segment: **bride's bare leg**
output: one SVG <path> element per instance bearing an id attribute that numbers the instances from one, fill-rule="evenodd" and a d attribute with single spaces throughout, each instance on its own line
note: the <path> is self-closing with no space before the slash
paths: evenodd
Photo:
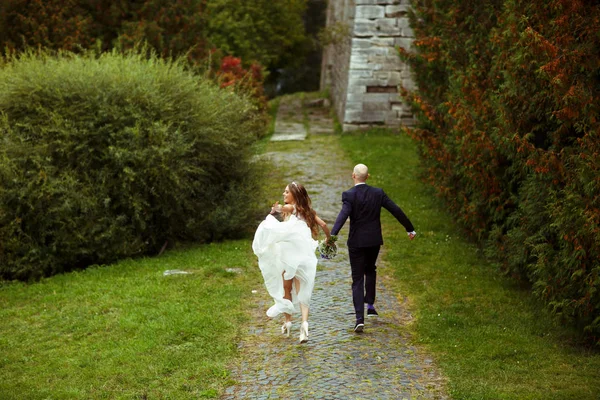
<path id="1" fill-rule="evenodd" d="M 305 303 L 300 302 L 301 314 L 302 318 L 300 338 L 300 343 L 305 343 L 308 339 L 308 320 L 309 308 Z M 296 288 L 296 293 L 298 294 L 300 290 L 300 282 L 298 278 L 294 278 L 294 284 Z"/>
<path id="2" fill-rule="evenodd" d="M 293 280 L 289 279 L 291 280 L 285 280 L 283 281 L 284 291 L 284 298 L 289 300 L 292 301 L 292 286 Z M 288 322 L 292 320 L 291 314 L 285 313 L 284 312 L 285 317 L 285 321 Z"/>
<path id="3" fill-rule="evenodd" d="M 300 305 L 302 322 L 308 321 L 309 307 L 303 303 L 301 301 Z M 300 290 L 300 282 L 298 278 L 294 278 L 294 282 L 296 289 L 296 293 L 298 294 Z"/>

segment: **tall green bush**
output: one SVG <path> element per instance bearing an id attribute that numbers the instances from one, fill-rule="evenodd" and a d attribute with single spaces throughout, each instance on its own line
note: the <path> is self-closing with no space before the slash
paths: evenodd
<path id="1" fill-rule="evenodd" d="M 134 52 L 124 55 L 115 53 L 74 55 L 64 52 L 56 56 L 30 53 L 12 57 L 0 70 L 0 244 L 0 272 L 3 278 L 30 279 L 130 256 L 157 252 L 167 240 L 206 241 L 237 235 L 252 221 L 252 186 L 256 181 L 256 169 L 250 159 L 250 146 L 265 129 L 250 102 L 187 71 L 180 61 L 166 61 Z"/>
<path id="2" fill-rule="evenodd" d="M 591 0 L 567 1 L 534 0 L 526 3 L 510 0 L 484 0 L 476 4 L 469 1 L 422 0 L 413 2 L 412 23 L 416 37 L 414 52 L 400 52 L 413 68 L 419 92 L 403 94 L 413 102 L 419 122 L 412 134 L 419 141 L 429 169 L 428 179 L 448 202 L 449 209 L 477 240 L 486 245 L 487 253 L 501 260 L 505 272 L 532 282 L 533 291 L 559 315 L 579 325 L 591 337 L 600 343 L 600 37 L 597 32 L 600 15 L 600 5 Z"/>

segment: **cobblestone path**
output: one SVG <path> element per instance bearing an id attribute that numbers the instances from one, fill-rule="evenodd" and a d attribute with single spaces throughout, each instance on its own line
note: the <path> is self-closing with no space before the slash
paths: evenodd
<path id="1" fill-rule="evenodd" d="M 410 313 L 394 294 L 387 290 L 381 272 L 386 267 L 379 262 L 378 290 L 376 303 L 380 316 L 376 318 L 367 318 L 364 333 L 356 334 L 352 329 L 355 321 L 352 303 L 350 270 L 345 241 L 349 222 L 340 233 L 339 254 L 334 260 L 320 260 L 311 304 L 309 322 L 309 342 L 299 345 L 299 316 L 295 319 L 291 336 L 287 338 L 281 334 L 282 317 L 272 320 L 264 315 L 271 302 L 264 287 L 256 287 L 254 315 L 246 337 L 240 345 L 241 360 L 232 377 L 237 383 L 227 389 L 222 399 L 446 399 L 443 380 L 430 359 L 412 344 L 404 326 L 410 319 Z M 352 165 L 339 148 L 336 136 L 311 134 L 306 140 L 287 145 L 285 150 L 268 153 L 275 164 L 286 163 L 293 175 L 285 178 L 303 183 L 311 196 L 314 208 L 331 228 L 341 206 L 341 192 L 352 186 L 351 175 Z M 410 245 L 408 241 L 397 245 Z M 310 120 L 323 118 L 311 116 Z"/>

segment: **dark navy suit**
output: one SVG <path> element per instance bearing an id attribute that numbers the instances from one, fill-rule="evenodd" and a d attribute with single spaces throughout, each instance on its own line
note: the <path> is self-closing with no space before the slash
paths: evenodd
<path id="1" fill-rule="evenodd" d="M 364 321 L 364 303 L 374 304 L 376 292 L 376 261 L 383 241 L 380 218 L 381 209 L 385 208 L 404 226 L 407 232 L 415 231 L 413 225 L 401 209 L 385 193 L 382 189 L 363 184 L 359 184 L 349 190 L 342 193 L 343 206 L 331 231 L 331 235 L 337 235 L 348 218 L 350 218 L 350 225 L 347 243 L 352 273 L 352 286 L 353 300 L 357 321 Z"/>

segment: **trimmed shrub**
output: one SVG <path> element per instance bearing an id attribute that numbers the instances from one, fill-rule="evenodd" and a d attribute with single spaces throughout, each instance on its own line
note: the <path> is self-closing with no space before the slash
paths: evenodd
<path id="1" fill-rule="evenodd" d="M 31 279 L 130 256 L 155 253 L 168 241 L 207 241 L 240 235 L 252 222 L 253 186 L 257 180 L 256 168 L 250 161 L 250 146 L 265 130 L 251 102 L 187 71 L 181 61 L 168 61 L 134 52 L 123 55 L 115 53 L 74 55 L 65 52 L 54 56 L 29 52 L 9 59 L 0 72 L 0 275 L 9 279 Z"/>
<path id="2" fill-rule="evenodd" d="M 524 3 L 513 0 L 457 1 L 430 0 L 413 2 L 412 23 L 416 36 L 414 53 L 401 51 L 401 55 L 412 65 L 419 93 L 403 93 L 413 104 L 419 123 L 411 133 L 419 142 L 428 167 L 428 179 L 446 200 L 452 213 L 485 248 L 487 253 L 499 260 L 507 273 L 531 283 L 534 293 L 546 302 L 555 313 L 579 326 L 594 341 L 600 343 L 600 72 L 600 37 L 597 32 L 600 15 L 600 5 L 591 0 L 567 1 L 534 0 Z"/>

